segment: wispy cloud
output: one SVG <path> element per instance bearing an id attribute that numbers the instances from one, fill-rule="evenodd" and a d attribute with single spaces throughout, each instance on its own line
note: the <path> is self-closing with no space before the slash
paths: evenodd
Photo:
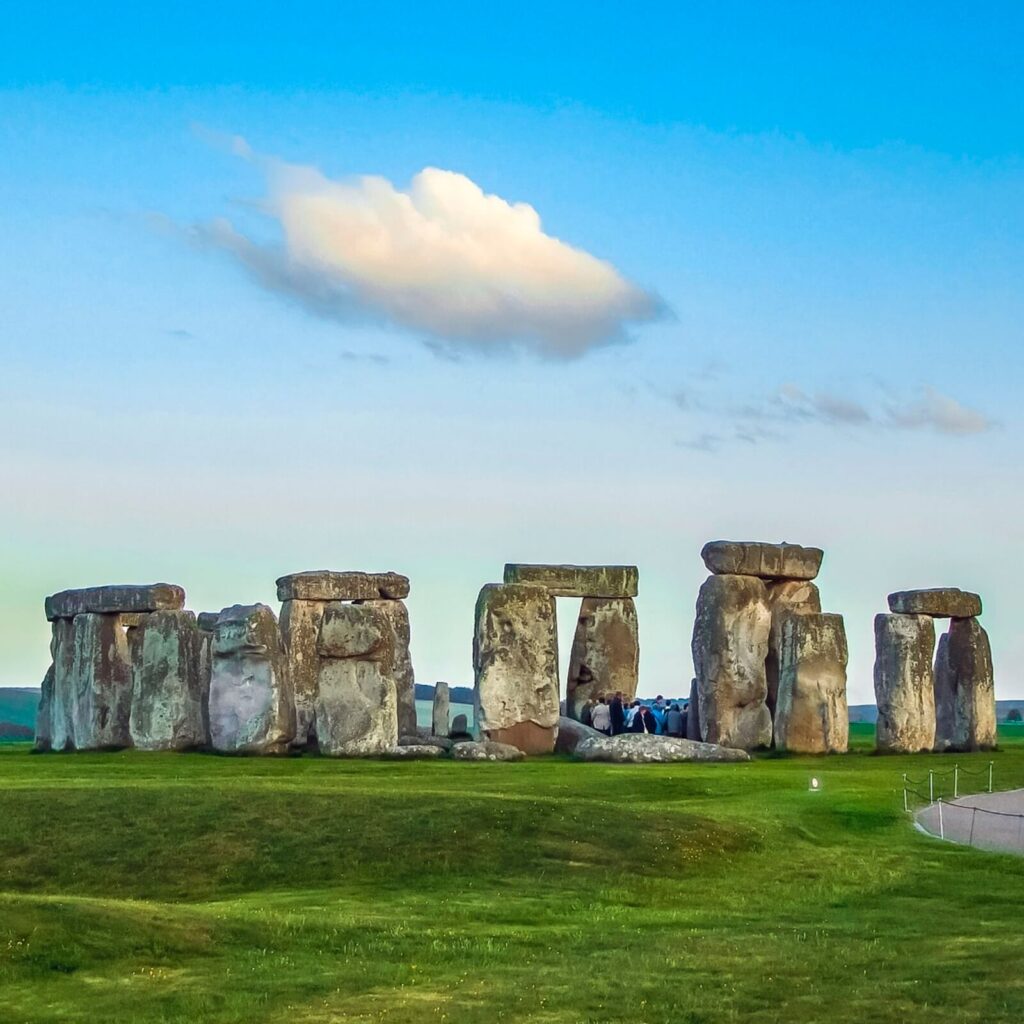
<path id="1" fill-rule="evenodd" d="M 920 398 L 902 405 L 891 405 L 887 408 L 888 424 L 901 429 L 929 429 L 940 433 L 954 435 L 968 435 L 986 432 L 994 426 L 993 421 L 981 413 L 965 406 L 954 398 L 944 395 L 929 387 L 925 387 Z"/>
<path id="2" fill-rule="evenodd" d="M 192 238 L 237 260 L 263 287 L 288 296 L 315 314 L 345 321 L 365 317 L 412 330 L 446 346 L 479 351 L 519 345 L 545 357 L 572 358 L 598 346 L 626 339 L 630 326 L 663 316 L 666 308 L 656 295 L 628 281 L 613 265 L 546 233 L 535 208 L 487 193 L 464 174 L 428 167 L 416 174 L 406 190 L 379 176 L 331 180 L 317 169 L 254 156 L 244 140 L 233 139 L 230 151 L 258 163 L 268 176 L 269 197 L 260 209 L 281 231 L 277 244 L 254 240 L 225 218 L 195 227 Z"/>

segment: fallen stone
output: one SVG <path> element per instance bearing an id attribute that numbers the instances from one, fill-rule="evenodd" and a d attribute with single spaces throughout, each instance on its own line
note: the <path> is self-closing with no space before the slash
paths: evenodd
<path id="1" fill-rule="evenodd" d="M 435 746 L 445 751 L 450 750 L 453 745 L 453 741 L 446 736 L 439 736 L 431 735 L 426 737 L 408 735 L 410 736 L 399 736 L 398 746 L 418 746 L 422 745 Z"/>
<path id="2" fill-rule="evenodd" d="M 701 729 L 699 705 L 699 697 L 697 679 L 692 679 L 687 711 L 686 738 L 692 741 L 701 741 Z"/>
<path id="3" fill-rule="evenodd" d="M 810 581 L 783 580 L 766 584 L 768 605 L 771 615 L 771 625 L 765 669 L 768 692 L 766 703 L 774 720 L 779 682 L 779 660 L 782 638 L 782 624 L 788 614 L 821 614 L 820 594 L 816 585 Z"/>
<path id="4" fill-rule="evenodd" d="M 443 748 L 429 744 L 421 744 L 417 745 L 400 745 L 383 754 L 383 758 L 403 760 L 437 759 L 446 756 L 446 752 Z"/>
<path id="5" fill-rule="evenodd" d="M 78 751 L 130 747 L 129 719 L 132 699 L 132 671 L 130 650 L 126 633 L 116 614 L 80 613 L 71 621 L 73 633 L 73 654 L 65 708 L 70 718 L 70 745 Z"/>
<path id="6" fill-rule="evenodd" d="M 71 618 L 84 613 L 104 614 L 144 612 L 182 609 L 186 597 L 182 587 L 161 583 L 149 585 L 114 585 L 62 591 L 46 598 L 45 605 L 46 618 L 50 621 L 61 618 Z"/>
<path id="7" fill-rule="evenodd" d="M 800 753 L 831 753 L 846 752 L 848 748 L 849 720 L 846 692 L 848 651 L 843 616 L 832 614 L 792 613 L 783 620 L 779 675 L 778 701 L 774 719 L 775 748 Z"/>
<path id="8" fill-rule="evenodd" d="M 200 659 L 200 635 L 194 614 L 188 611 L 159 611 L 146 615 L 143 624 L 132 629 L 139 634 L 132 638 L 133 688 L 129 727 L 132 744 L 141 750 L 183 750 L 201 747 L 208 742 L 203 720 L 203 698 Z"/>
<path id="9" fill-rule="evenodd" d="M 611 695 L 619 691 L 630 701 L 635 695 L 638 683 L 639 655 L 638 622 L 634 603 L 630 598 L 583 598 L 570 658 L 566 695 L 566 712 L 569 717 L 579 720 L 585 703 L 601 694 Z"/>
<path id="10" fill-rule="evenodd" d="M 377 609 L 388 618 L 394 632 L 395 644 L 392 660 L 392 674 L 396 691 L 398 726 L 400 733 L 415 733 L 417 728 L 417 721 L 415 697 L 415 678 L 410 649 L 411 635 L 409 615 L 406 605 L 401 600 L 375 600 L 362 603 Z"/>
<path id="11" fill-rule="evenodd" d="M 876 654 L 874 668 L 874 685 L 878 715 L 876 727 L 876 747 L 882 751 L 909 753 L 931 750 L 934 744 L 936 724 L 932 656 L 935 645 L 933 618 L 924 615 L 878 614 L 874 621 Z"/>
<path id="12" fill-rule="evenodd" d="M 706 544 L 702 550 L 701 557 L 710 572 L 717 575 L 746 575 L 769 579 L 812 580 L 818 575 L 823 557 L 822 549 L 784 543 L 778 544 L 751 542 L 712 541 Z"/>
<path id="13" fill-rule="evenodd" d="M 279 578 L 276 582 L 278 599 L 282 601 L 297 600 L 308 600 L 325 602 L 388 599 L 401 600 L 409 596 L 410 584 L 408 577 L 394 572 L 370 573 L 355 571 L 341 571 L 320 570 L 296 573 Z"/>
<path id="14" fill-rule="evenodd" d="M 316 701 L 320 664 L 318 648 L 320 628 L 327 603 L 307 600 L 287 600 L 282 603 L 280 622 L 282 639 L 287 653 L 290 677 L 295 703 L 296 727 L 293 747 L 301 749 L 316 743 L 315 721 Z"/>
<path id="15" fill-rule="evenodd" d="M 509 563 L 504 568 L 504 584 L 525 584 L 543 587 L 553 596 L 564 597 L 633 598 L 638 593 L 638 568 L 634 566 L 588 566 L 541 564 L 521 564 Z"/>
<path id="16" fill-rule="evenodd" d="M 491 740 L 478 742 L 468 741 L 455 744 L 451 751 L 451 757 L 456 760 L 483 761 L 522 761 L 525 757 L 524 752 L 516 746 Z"/>
<path id="17" fill-rule="evenodd" d="M 480 733 L 495 741 L 516 745 L 526 753 L 545 753 L 553 751 L 559 715 L 558 647 L 554 597 L 544 588 L 528 585 L 487 584 L 481 591 L 476 606 L 474 643 L 475 697 Z"/>
<path id="18" fill-rule="evenodd" d="M 888 600 L 890 611 L 894 613 L 913 615 L 926 615 L 939 618 L 970 618 L 980 615 L 982 611 L 982 603 L 979 595 L 954 588 L 935 589 L 898 592 L 889 595 Z"/>
<path id="19" fill-rule="evenodd" d="M 559 720 L 555 749 L 555 753 L 574 753 L 581 742 L 587 739 L 600 738 L 604 735 L 592 728 L 570 717 L 562 716 Z"/>
<path id="20" fill-rule="evenodd" d="M 373 602 L 365 604 L 333 603 L 327 606 L 321 626 L 319 649 L 320 661 L 316 709 L 317 740 L 320 752 L 332 756 L 367 756 L 384 754 L 397 747 L 399 738 L 395 664 L 398 641 L 389 615 Z"/>
<path id="21" fill-rule="evenodd" d="M 750 761 L 749 754 L 742 750 L 709 743 L 697 742 L 686 739 L 643 733 L 625 733 L 613 737 L 599 736 L 586 739 L 576 747 L 575 755 L 585 761 L 601 761 L 617 763 L 723 762 Z"/>
<path id="22" fill-rule="evenodd" d="M 995 692 L 991 651 L 987 633 L 976 618 L 952 619 L 948 632 L 940 636 L 934 669 L 936 720 L 935 749 L 959 751 L 989 750 L 995 747 L 997 741 Z"/>
<path id="23" fill-rule="evenodd" d="M 703 741 L 746 750 L 769 746 L 772 736 L 772 721 L 766 704 L 767 686 L 765 667 L 771 618 L 764 581 L 748 575 L 711 575 L 702 586 L 698 597 L 692 643 L 692 652 L 697 676 L 699 714 Z"/>
<path id="24" fill-rule="evenodd" d="M 450 729 L 450 694 L 449 683 L 439 680 L 435 685 L 432 703 L 431 729 L 434 735 L 442 737 L 448 737 Z"/>
<path id="25" fill-rule="evenodd" d="M 269 606 L 257 605 L 227 607 L 219 614 L 212 647 L 212 665 L 209 702 L 210 745 L 216 750 L 229 753 L 274 754 L 285 752 L 295 735 L 295 706 L 288 673 L 287 659 L 276 618 Z"/>

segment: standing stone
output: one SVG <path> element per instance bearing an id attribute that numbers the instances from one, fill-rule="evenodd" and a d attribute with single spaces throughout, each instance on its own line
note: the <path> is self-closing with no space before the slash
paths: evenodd
<path id="1" fill-rule="evenodd" d="M 769 746 L 772 738 L 772 721 L 766 704 L 767 690 L 765 667 L 771 618 L 764 581 L 752 576 L 723 574 L 710 576 L 702 586 L 698 597 L 692 643 L 692 650 L 698 684 L 698 698 L 702 737 L 705 742 L 746 750 Z"/>
<path id="2" fill-rule="evenodd" d="M 558 655 L 555 599 L 546 588 L 524 584 L 487 584 L 481 591 L 476 605 L 473 653 L 475 677 L 476 722 L 481 734 L 495 741 L 514 745 L 525 753 L 548 753 L 554 749 L 559 713 Z"/>
<path id="3" fill-rule="evenodd" d="M 692 679 L 688 703 L 686 733 L 686 738 L 695 741 L 701 741 L 701 726 L 699 706 L 699 693 L 697 679 Z"/>
<path id="4" fill-rule="evenodd" d="M 848 650 L 843 617 L 835 614 L 792 613 L 783 620 L 778 698 L 774 722 L 775 745 L 777 749 L 803 753 L 827 753 L 846 752 L 848 748 L 849 720 L 846 694 Z"/>
<path id="5" fill-rule="evenodd" d="M 432 704 L 432 720 L 431 731 L 434 736 L 448 737 L 450 729 L 449 719 L 450 715 L 450 693 L 449 684 L 444 681 L 438 681 L 435 686 Z"/>
<path id="6" fill-rule="evenodd" d="M 295 709 L 287 668 L 287 661 L 276 618 L 269 606 L 257 605 L 225 607 L 218 617 L 212 647 L 213 657 L 209 697 L 210 741 L 215 750 L 230 753 L 272 754 L 284 752 L 293 738 L 295 730 Z"/>
<path id="7" fill-rule="evenodd" d="M 207 613 L 197 614 L 197 626 L 199 633 L 199 669 L 200 691 L 202 696 L 201 711 L 204 740 L 204 744 L 208 746 L 210 742 L 209 698 L 213 658 L 213 642 L 216 629 L 216 623 L 219 613 Z"/>
<path id="8" fill-rule="evenodd" d="M 56 619 L 52 625 L 51 651 L 54 669 L 54 675 L 50 715 L 50 737 L 51 749 L 57 751 L 67 751 L 75 749 L 72 710 L 75 700 L 73 671 L 74 667 L 74 630 L 73 619 Z"/>
<path id="9" fill-rule="evenodd" d="M 398 745 L 398 719 L 395 668 L 397 640 L 391 616 L 376 601 L 363 604 L 328 604 L 322 620 L 319 641 L 319 675 L 316 703 L 317 737 L 320 751 L 331 756 L 361 756 L 387 753 Z"/>
<path id="10" fill-rule="evenodd" d="M 145 616 L 145 621 L 132 630 L 140 635 L 132 643 L 133 669 L 133 692 L 129 726 L 133 745 L 142 750 L 183 750 L 202 746 L 207 741 L 203 719 L 203 685 L 200 662 L 201 636 L 194 614 L 188 611 L 157 611 Z"/>
<path id="11" fill-rule="evenodd" d="M 52 747 L 52 728 L 51 717 L 55 672 L 55 665 L 51 663 L 42 681 L 40 699 L 37 711 L 34 738 L 34 749 L 40 752 L 50 751 Z"/>
<path id="12" fill-rule="evenodd" d="M 403 601 L 391 599 L 365 601 L 364 604 L 377 609 L 389 619 L 395 635 L 395 646 L 391 663 L 396 692 L 399 734 L 404 735 L 416 735 L 417 721 L 415 701 L 415 679 L 410 648 L 411 634 L 408 610 Z"/>
<path id="13" fill-rule="evenodd" d="M 936 726 L 932 656 L 935 645 L 933 618 L 924 615 L 878 614 L 874 621 L 876 656 L 874 668 L 874 684 L 878 714 L 876 729 L 876 745 L 879 750 L 906 753 L 932 750 Z"/>
<path id="14" fill-rule="evenodd" d="M 130 746 L 129 722 L 132 694 L 132 676 L 130 651 L 125 629 L 116 614 L 82 613 L 73 618 L 73 654 L 70 683 L 70 715 L 72 746 L 78 750 L 120 748 Z"/>
<path id="15" fill-rule="evenodd" d="M 316 740 L 315 713 L 319 671 L 318 637 L 326 602 L 306 600 L 285 600 L 282 605 L 280 622 L 282 637 L 288 657 L 290 677 L 295 701 L 296 727 L 294 746 L 302 749 Z"/>
<path id="16" fill-rule="evenodd" d="M 810 581 L 795 581 L 787 580 L 767 583 L 767 597 L 771 618 L 771 626 L 766 664 L 766 677 L 768 692 L 766 703 L 774 720 L 779 682 L 779 662 L 782 640 L 782 624 L 789 614 L 821 614 L 820 594 L 816 585 Z"/>
<path id="17" fill-rule="evenodd" d="M 635 695 L 638 683 L 639 653 L 638 626 L 634 602 L 629 598 L 612 599 L 589 597 L 583 599 L 571 653 L 566 696 L 566 715 L 579 721 L 585 702 L 601 693 L 611 695 L 619 691 L 630 701 Z"/>
<path id="18" fill-rule="evenodd" d="M 948 632 L 939 638 L 934 674 L 936 717 L 935 750 L 966 751 L 992 749 L 996 744 L 996 708 L 991 650 L 987 633 L 976 618 L 952 619 Z"/>

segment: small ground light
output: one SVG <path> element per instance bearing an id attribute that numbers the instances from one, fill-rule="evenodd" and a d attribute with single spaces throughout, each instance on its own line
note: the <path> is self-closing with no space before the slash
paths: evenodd
<path id="1" fill-rule="evenodd" d="M 809 791 L 814 792 L 821 792 L 821 782 L 820 778 L 816 776 L 812 776 L 809 781 Z"/>

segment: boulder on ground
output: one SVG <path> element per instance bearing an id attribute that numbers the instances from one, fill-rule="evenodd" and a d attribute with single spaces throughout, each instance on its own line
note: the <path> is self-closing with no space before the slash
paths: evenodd
<path id="1" fill-rule="evenodd" d="M 997 743 L 995 691 L 991 651 L 987 633 L 976 618 L 952 619 L 948 632 L 940 636 L 934 669 L 936 720 L 935 750 L 965 751 L 993 749 Z"/>
<path id="2" fill-rule="evenodd" d="M 446 736 L 439 736 L 431 735 L 427 736 L 417 735 L 404 735 L 399 737 L 398 746 L 435 746 L 444 751 L 450 750 L 453 745 L 453 741 Z"/>
<path id="3" fill-rule="evenodd" d="M 290 678 L 295 701 L 296 723 L 295 737 L 292 746 L 302 748 L 316 742 L 315 709 L 320 665 L 318 647 L 320 628 L 326 606 L 325 602 L 305 600 L 287 600 L 282 603 L 280 622 L 281 633 L 288 659 Z"/>
<path id="4" fill-rule="evenodd" d="M 933 618 L 924 615 L 878 614 L 874 621 L 876 654 L 874 668 L 874 685 L 878 715 L 876 726 L 876 747 L 882 751 L 908 753 L 932 750 L 936 726 L 932 656 L 935 645 Z"/>
<path id="5" fill-rule="evenodd" d="M 586 739 L 601 738 L 605 735 L 571 717 L 561 716 L 559 720 L 555 749 L 555 753 L 574 753 L 580 743 Z"/>
<path id="6" fill-rule="evenodd" d="M 940 618 L 970 618 L 980 615 L 982 611 L 982 603 L 979 594 L 963 591 L 957 588 L 939 588 L 898 592 L 889 595 L 888 604 L 891 612 L 910 615 L 924 615 Z"/>
<path id="7" fill-rule="evenodd" d="M 385 752 L 381 755 L 388 759 L 404 760 L 435 759 L 445 756 L 446 752 L 443 748 L 430 744 L 400 745 Z"/>
<path id="8" fill-rule="evenodd" d="M 431 730 L 434 735 L 444 737 L 449 736 L 450 726 L 450 692 L 449 683 L 439 680 L 435 685 L 432 703 Z"/>
<path id="9" fill-rule="evenodd" d="M 811 581 L 782 580 L 766 584 L 768 605 L 771 615 L 771 625 L 766 663 L 766 679 L 768 692 L 766 701 L 769 711 L 774 719 L 779 681 L 779 661 L 782 639 L 782 624 L 788 614 L 821 614 L 820 595 L 817 586 Z"/>
<path id="10" fill-rule="evenodd" d="M 159 583 L 148 585 L 112 585 L 63 591 L 46 598 L 45 605 L 46 618 L 50 621 L 62 618 L 72 618 L 83 613 L 102 614 L 149 612 L 160 610 L 175 610 L 183 608 L 185 597 L 184 589 L 172 584 Z"/>
<path id="11" fill-rule="evenodd" d="M 504 584 L 525 584 L 543 587 L 554 597 L 569 597 L 632 598 L 638 594 L 638 568 L 634 566 L 588 566 L 545 564 L 525 564 L 509 563 L 504 568 Z"/>
<path id="12" fill-rule="evenodd" d="M 498 742 L 514 744 L 526 753 L 546 753 L 553 750 L 559 715 L 559 688 L 557 634 L 554 596 L 544 588 L 525 584 L 488 584 L 481 590 L 476 606 L 474 643 L 475 699 L 477 710 L 477 725 L 483 735 Z"/>
<path id="13" fill-rule="evenodd" d="M 822 549 L 784 543 L 714 541 L 706 544 L 701 552 L 701 557 L 710 572 L 717 575 L 745 575 L 771 579 L 812 580 L 818 575 L 823 557 Z"/>
<path id="14" fill-rule="evenodd" d="M 319 650 L 320 662 L 316 710 L 317 738 L 320 752 L 332 756 L 363 756 L 384 754 L 398 746 L 398 718 L 395 667 L 397 640 L 390 616 L 379 607 L 377 602 L 362 604 L 331 603 L 327 606 L 321 626 Z"/>
<path id="15" fill-rule="evenodd" d="M 181 750 L 200 747 L 206 744 L 207 738 L 203 717 L 204 698 L 201 659 L 201 636 L 193 612 L 168 610 L 149 613 L 141 625 L 133 628 L 132 650 L 133 670 L 133 689 L 129 727 L 132 743 L 142 750 Z"/>
<path id="16" fill-rule="evenodd" d="M 846 691 L 848 650 L 842 615 L 826 614 L 792 613 L 783 620 L 779 675 L 778 700 L 774 720 L 774 736 L 777 749 L 801 753 L 825 753 L 846 752 L 848 748 L 849 720 Z"/>
<path id="17" fill-rule="evenodd" d="M 355 571 L 343 571 L 319 570 L 296 573 L 279 578 L 276 582 L 278 599 L 282 601 L 297 600 L 308 600 L 325 602 L 344 601 L 359 601 L 381 599 L 403 599 L 409 596 L 410 584 L 408 577 L 394 572 L 370 573 Z"/>
<path id="18" fill-rule="evenodd" d="M 216 750 L 229 753 L 273 754 L 285 752 L 295 733 L 295 706 L 287 669 L 287 660 L 276 617 L 268 606 L 258 604 L 250 606 L 232 606 L 219 613 L 213 641 L 209 704 L 210 745 Z"/>
<path id="19" fill-rule="evenodd" d="M 525 755 L 523 751 L 517 747 L 509 744 L 490 740 L 478 742 L 470 741 L 457 743 L 451 748 L 450 756 L 456 760 L 483 761 L 519 761 L 524 759 Z"/>
<path id="20" fill-rule="evenodd" d="M 717 762 L 737 762 L 750 760 L 749 754 L 742 750 L 719 745 L 666 736 L 643 733 L 625 733 L 613 737 L 599 736 L 586 739 L 576 747 L 575 755 L 585 761 L 600 761 L 623 763 Z"/>
<path id="21" fill-rule="evenodd" d="M 699 713 L 703 741 L 746 750 L 769 746 L 772 736 L 772 721 L 766 704 L 767 688 L 765 667 L 771 618 L 764 581 L 758 578 L 744 575 L 712 575 L 703 583 L 698 597 L 692 643 L 692 652 L 697 676 Z"/>
<path id="22" fill-rule="evenodd" d="M 417 719 L 415 697 L 415 678 L 410 649 L 411 637 L 410 622 L 407 607 L 401 600 L 373 600 L 362 603 L 377 609 L 389 619 L 394 633 L 395 643 L 392 660 L 392 674 L 396 691 L 398 726 L 400 733 L 414 733 L 417 729 Z"/>
<path id="23" fill-rule="evenodd" d="M 626 700 L 634 697 L 638 683 L 639 655 L 638 622 L 634 603 L 631 598 L 583 598 L 570 658 L 566 696 L 566 715 L 579 721 L 584 703 L 602 693 L 612 695 L 620 690 Z"/>

